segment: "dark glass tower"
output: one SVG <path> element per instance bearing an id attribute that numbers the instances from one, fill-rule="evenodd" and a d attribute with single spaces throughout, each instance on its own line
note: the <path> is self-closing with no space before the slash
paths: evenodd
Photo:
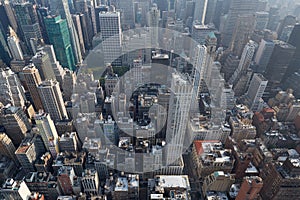
<path id="1" fill-rule="evenodd" d="M 70 35 L 68 27 L 67 22 L 65 19 L 61 19 L 61 16 L 48 16 L 44 18 L 45 25 L 47 32 L 50 44 L 52 44 L 54 48 L 57 58 L 60 62 L 63 67 L 67 67 L 71 70 L 75 70 L 75 61 L 73 52 L 70 39 Z"/>

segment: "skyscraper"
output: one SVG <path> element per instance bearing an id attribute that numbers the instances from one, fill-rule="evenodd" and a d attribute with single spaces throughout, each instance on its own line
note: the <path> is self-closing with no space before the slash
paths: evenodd
<path id="1" fill-rule="evenodd" d="M 197 1 L 196 2 L 194 16 L 194 20 L 196 20 L 200 22 L 202 26 L 203 24 L 204 26 L 205 21 L 207 8 L 208 2 L 210 0 L 199 0 Z"/>
<path id="2" fill-rule="evenodd" d="M 31 46 L 30 40 L 33 38 L 34 39 L 38 40 L 42 40 L 42 36 L 40 28 L 36 11 L 36 6 L 31 3 L 28 2 L 22 3 L 15 4 L 15 8 L 14 6 L 16 17 L 20 26 L 28 49 L 30 53 L 34 53 L 34 50 Z"/>
<path id="3" fill-rule="evenodd" d="M 9 36 L 7 38 L 8 46 L 12 55 L 12 57 L 16 60 L 23 60 L 23 53 L 21 48 L 19 39 L 16 33 L 15 32 L 12 28 L 9 28 Z"/>
<path id="4" fill-rule="evenodd" d="M 252 78 L 250 85 L 246 94 L 246 103 L 251 110 L 255 112 L 258 111 L 260 103 L 264 101 L 262 101 L 263 94 L 267 85 L 268 81 L 260 74 L 255 73 Z"/>
<path id="5" fill-rule="evenodd" d="M 258 70 L 256 70 L 260 73 L 262 73 L 264 72 L 272 54 L 273 50 L 275 45 L 273 41 L 269 40 L 262 39 L 260 43 L 254 59 L 255 62 L 258 66 Z"/>
<path id="6" fill-rule="evenodd" d="M 62 96 L 61 90 L 60 89 L 58 81 L 48 80 L 41 83 L 38 88 L 38 91 L 43 104 L 43 106 L 46 112 L 50 114 L 51 118 L 55 121 L 57 121 L 68 118 L 67 113 Z"/>
<path id="7" fill-rule="evenodd" d="M 50 43 L 53 45 L 54 49 L 56 55 L 58 60 L 59 60 L 63 67 L 66 67 L 72 70 L 76 69 L 75 68 L 75 61 L 70 39 L 70 35 L 66 20 L 61 18 L 60 16 L 46 16 L 48 17 L 44 18 L 47 31 Z"/>
<path id="8" fill-rule="evenodd" d="M 9 105 L 6 106 L 1 108 L 0 113 L 0 123 L 5 129 L 7 134 L 12 141 L 16 148 L 17 147 L 18 147 L 22 141 L 25 136 L 26 132 L 30 130 L 31 129 L 31 125 L 28 118 L 22 109 L 22 108 Z"/>
<path id="9" fill-rule="evenodd" d="M 19 163 L 15 154 L 16 149 L 11 140 L 7 135 L 8 134 L 2 133 L 0 133 L 0 149 L 1 153 L 0 154 L 5 156 L 8 157 L 13 160 L 16 165 L 20 164 Z"/>
<path id="10" fill-rule="evenodd" d="M 102 42 L 104 53 L 104 62 L 107 63 L 113 63 L 113 65 L 121 65 L 121 59 L 117 59 L 121 54 L 121 35 L 122 33 L 121 28 L 120 13 L 118 12 L 103 12 L 99 14 L 100 30 L 102 34 L 103 42 Z"/>
<path id="11" fill-rule="evenodd" d="M 22 86 L 18 77 L 12 70 L 8 68 L 9 69 L 0 69 L 0 102 L 4 104 L 5 105 L 10 104 L 14 106 L 20 107 L 24 107 L 26 99 L 23 86 Z"/>
<path id="12" fill-rule="evenodd" d="M 17 33 L 18 29 L 18 25 L 12 8 L 11 3 L 11 2 L 7 0 L 4 0 L 0 2 L 0 20 L 3 26 L 3 30 L 5 33 L 10 25 Z"/>
<path id="13" fill-rule="evenodd" d="M 85 52 L 85 45 L 83 35 L 83 31 L 80 19 L 80 14 L 73 14 L 72 16 L 73 22 L 77 32 L 79 42 L 82 55 L 84 56 Z"/>
<path id="14" fill-rule="evenodd" d="M 61 15 L 61 19 L 65 19 L 67 23 L 67 25 L 69 32 L 69 38 L 71 43 L 72 51 L 73 49 L 74 62 L 77 64 L 82 62 L 82 59 L 78 37 L 75 26 L 72 20 L 71 13 L 70 15 L 69 3 L 71 3 L 71 2 L 63 0 L 49 0 L 50 2 L 50 8 L 51 14 Z"/>
<path id="15" fill-rule="evenodd" d="M 22 73 L 24 77 L 25 81 L 27 87 L 31 97 L 31 101 L 32 101 L 34 106 L 37 111 L 40 109 L 43 109 L 43 107 L 40 96 L 39 95 L 37 87 L 40 85 L 42 81 L 40 76 L 39 71 L 34 65 L 28 65 L 23 69 Z"/>
<path id="16" fill-rule="evenodd" d="M 10 53 L 6 38 L 6 32 L 5 32 L 3 27 L 0 21 L 0 58 L 8 67 L 10 64 L 10 62 L 12 59 L 11 53 Z"/>
<path id="17" fill-rule="evenodd" d="M 153 4 L 153 5 L 150 10 L 148 14 L 148 26 L 151 27 L 150 31 L 151 37 L 151 41 L 152 45 L 157 46 L 159 41 L 157 40 L 159 39 L 158 36 L 159 34 L 158 29 L 159 25 L 160 13 L 156 4 Z"/>
<path id="18" fill-rule="evenodd" d="M 264 75 L 268 80 L 267 94 L 269 93 L 273 94 L 272 90 L 279 86 L 288 68 L 288 66 L 292 59 L 294 55 L 296 48 L 293 46 L 287 43 L 282 41 L 277 40 L 273 42 L 275 43 L 275 45 L 270 59 L 266 67 L 266 69 Z"/>
<path id="19" fill-rule="evenodd" d="M 41 112 L 42 113 L 37 113 L 34 117 L 36 124 L 37 128 L 39 129 L 39 133 L 41 136 L 44 144 L 46 148 L 46 150 L 51 152 L 52 156 L 56 156 L 56 155 L 55 146 L 52 145 L 53 141 L 57 140 L 58 138 L 57 130 L 56 129 L 54 123 L 51 118 L 49 114 Z M 55 155 L 53 155 L 54 153 Z"/>
<path id="20" fill-rule="evenodd" d="M 39 71 L 40 76 L 42 80 L 51 80 L 49 79 L 55 80 L 56 77 L 55 76 L 49 56 L 46 52 L 42 51 L 38 51 L 32 58 L 32 61 L 33 63 Z"/>
<path id="21" fill-rule="evenodd" d="M 224 30 L 222 34 L 222 42 L 225 46 L 229 46 L 229 45 L 232 40 L 233 34 L 238 20 L 240 15 L 254 14 L 256 10 L 258 2 L 258 0 L 254 0 L 250 1 L 246 0 L 231 0 L 231 2 L 229 12 L 225 23 Z"/>
<path id="22" fill-rule="evenodd" d="M 171 94 L 169 104 L 168 116 L 167 123 L 166 140 L 167 144 L 166 149 L 166 155 L 165 160 L 167 165 L 171 164 L 177 161 L 181 156 L 183 152 L 183 147 L 187 124 L 189 117 L 189 112 L 192 98 L 193 94 L 193 88 L 189 81 L 180 75 L 176 73 L 172 74 L 171 90 Z"/>

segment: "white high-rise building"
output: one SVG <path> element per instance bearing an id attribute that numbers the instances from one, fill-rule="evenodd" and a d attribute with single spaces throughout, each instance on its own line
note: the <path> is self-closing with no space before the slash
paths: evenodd
<path id="1" fill-rule="evenodd" d="M 58 121 L 63 119 L 67 119 L 68 117 L 67 113 L 62 96 L 61 89 L 60 91 L 59 83 L 56 81 L 50 80 L 42 82 L 43 83 L 39 85 L 38 89 L 41 100 L 43 104 L 43 106 L 46 112 L 50 114 L 51 118 L 55 121 Z"/>
<path id="2" fill-rule="evenodd" d="M 189 118 L 189 113 L 191 102 L 193 95 L 193 88 L 191 83 L 184 77 L 176 73 L 172 73 L 171 91 L 171 95 L 169 103 L 169 107 L 167 123 L 166 140 L 167 144 L 166 149 L 166 155 L 165 160 L 167 165 L 171 164 L 175 162 L 180 159 L 183 152 L 184 137 L 186 132 L 187 125 Z"/>
<path id="3" fill-rule="evenodd" d="M 4 104 L 5 105 L 10 104 L 14 106 L 21 107 L 25 105 L 26 98 L 24 89 L 20 82 L 20 81 L 17 75 L 10 69 L 0 69 L 0 102 Z"/>
<path id="4" fill-rule="evenodd" d="M 252 61 L 255 51 L 255 44 L 254 42 L 250 40 L 244 48 L 241 58 L 239 63 L 238 68 L 237 68 L 232 76 L 229 81 L 230 84 L 234 84 L 237 82 L 241 75 L 241 73 L 243 73 L 247 71 Z"/>
<path id="5" fill-rule="evenodd" d="M 261 74 L 255 73 L 252 78 L 250 85 L 246 94 L 246 100 L 249 108 L 253 111 L 258 111 L 259 106 L 261 102 L 264 102 L 261 99 L 262 97 L 268 82 Z"/>
<path id="6" fill-rule="evenodd" d="M 19 60 L 23 60 L 23 54 L 20 44 L 19 40 L 16 34 L 12 29 L 11 27 L 10 29 L 10 34 L 11 32 L 10 36 L 8 36 L 7 40 L 10 51 L 14 59 Z"/>
<path id="7" fill-rule="evenodd" d="M 58 138 L 57 130 L 56 129 L 53 121 L 48 113 L 39 113 L 34 116 L 35 118 L 36 123 L 38 130 L 39 128 L 39 133 L 41 136 L 45 146 L 48 151 L 50 150 L 51 154 L 52 154 L 53 149 L 51 149 L 51 145 L 52 141 L 57 140 Z M 55 154 L 55 151 L 54 152 Z"/>
<path id="8" fill-rule="evenodd" d="M 104 52 L 104 62 L 107 63 L 112 63 L 115 65 L 121 65 L 121 59 L 117 59 L 121 54 L 121 40 L 122 34 L 120 16 L 120 12 L 101 12 L 100 14 L 99 12 L 100 31 L 102 35 L 103 41 L 102 43 Z"/>

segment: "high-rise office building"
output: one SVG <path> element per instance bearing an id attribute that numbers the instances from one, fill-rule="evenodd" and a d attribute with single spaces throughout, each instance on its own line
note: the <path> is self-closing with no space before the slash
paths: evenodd
<path id="1" fill-rule="evenodd" d="M 216 12 L 215 12 L 217 4 L 217 0 L 208 0 L 206 9 L 206 13 L 204 23 L 206 24 L 213 23 L 213 20 Z"/>
<path id="2" fill-rule="evenodd" d="M 61 19 L 65 19 L 66 20 L 69 34 L 69 38 L 70 40 L 74 58 L 75 61 L 73 61 L 77 64 L 82 62 L 82 59 L 78 37 L 74 23 L 73 24 L 71 13 L 70 15 L 69 3 L 68 1 L 60 0 L 49 0 L 50 2 L 50 8 L 51 14 L 61 15 Z"/>
<path id="3" fill-rule="evenodd" d="M 5 127 L 6 133 L 12 141 L 15 146 L 17 147 L 22 141 L 25 136 L 26 133 L 31 129 L 31 125 L 28 118 L 24 112 L 22 108 L 9 105 L 5 106 L 6 107 L 1 108 L 0 119 L 0 124 Z"/>
<path id="4" fill-rule="evenodd" d="M 0 154 L 5 156 L 13 160 L 16 165 L 19 165 L 19 163 L 15 154 L 16 149 L 11 140 L 5 133 L 0 133 L 0 149 L 1 153 Z"/>
<path id="5" fill-rule="evenodd" d="M 101 12 L 99 15 L 100 31 L 102 34 L 103 42 L 102 42 L 104 53 L 104 62 L 107 63 L 112 63 L 115 65 L 121 65 L 121 60 L 122 59 L 118 58 L 121 54 L 121 36 L 122 32 L 121 29 L 120 12 Z"/>
<path id="6" fill-rule="evenodd" d="M 290 26 L 294 26 L 297 22 L 297 21 L 296 17 L 291 15 L 287 15 L 281 22 L 277 30 L 278 37 L 279 36 L 281 36 L 283 31 L 285 27 Z"/>
<path id="7" fill-rule="evenodd" d="M 192 98 L 193 94 L 193 88 L 189 81 L 180 75 L 176 73 L 172 74 L 171 91 L 171 95 L 169 103 L 169 110 L 167 122 L 166 141 L 167 142 L 165 160 L 167 165 L 177 162 L 181 156 L 183 152 L 184 137 L 186 130 L 189 116 L 189 112 Z"/>
<path id="8" fill-rule="evenodd" d="M 28 90 L 30 94 L 31 100 L 32 101 L 34 106 L 37 111 L 40 109 L 43 109 L 43 106 L 40 97 L 38 93 L 38 87 L 41 83 L 42 82 L 39 71 L 34 65 L 29 65 L 25 67 L 24 66 L 22 73 L 24 77 L 25 82 Z"/>
<path id="9" fill-rule="evenodd" d="M 134 28 L 135 24 L 135 18 L 134 7 L 133 0 L 118 0 L 118 2 L 116 8 L 120 9 L 121 11 L 121 21 L 122 29 L 125 30 L 129 29 Z"/>
<path id="10" fill-rule="evenodd" d="M 27 2 L 23 2 L 25 3 L 19 3 L 14 6 L 16 17 L 22 31 L 24 38 L 24 40 L 30 53 L 33 53 L 34 51 L 30 42 L 31 39 L 40 40 L 42 40 L 42 36 L 39 24 L 36 10 L 36 6 L 31 3 Z"/>
<path id="11" fill-rule="evenodd" d="M 0 102 L 4 104 L 5 105 L 10 104 L 14 106 L 20 107 L 24 107 L 26 99 L 23 86 L 22 86 L 18 77 L 11 69 L 7 68 L 8 69 L 0 69 Z"/>
<path id="12" fill-rule="evenodd" d="M 232 36 L 231 47 L 233 54 L 239 57 L 240 57 L 246 44 L 249 42 L 250 37 L 252 34 L 254 30 L 255 26 L 255 15 L 253 14 L 242 14 L 244 15 L 239 15 L 235 25 L 235 29 Z"/>
<path id="13" fill-rule="evenodd" d="M 57 121 L 68 118 L 67 113 L 62 96 L 61 90 L 60 89 L 59 84 L 57 81 L 49 80 L 41 83 L 38 88 L 38 91 L 43 104 L 43 106 L 46 112 L 50 114 L 51 119 L 55 121 Z"/>
<path id="14" fill-rule="evenodd" d="M 243 15 L 254 14 L 256 10 L 258 2 L 258 0 L 249 1 L 247 0 L 231 0 L 229 12 L 225 23 L 224 30 L 222 34 L 222 42 L 225 46 L 229 46 L 229 45 L 232 40 L 233 34 L 237 23 L 239 18 L 239 16 Z"/>
<path id="15" fill-rule="evenodd" d="M 276 31 L 280 21 L 279 8 L 277 7 L 271 7 L 269 11 L 269 18 L 267 26 L 267 30 L 268 29 L 272 31 Z"/>
<path id="16" fill-rule="evenodd" d="M 79 42 L 82 55 L 84 56 L 85 52 L 85 46 L 83 36 L 82 28 L 80 20 L 80 14 L 73 14 L 72 17 L 73 22 L 77 32 Z"/>
<path id="17" fill-rule="evenodd" d="M 159 36 L 158 38 L 159 33 L 158 29 L 159 25 L 160 13 L 156 4 L 153 4 L 153 5 L 150 10 L 148 14 L 148 26 L 151 27 L 150 31 L 151 39 L 151 43 L 156 47 L 158 44 Z"/>
<path id="18" fill-rule="evenodd" d="M 46 52 L 42 51 L 38 51 L 32 58 L 32 62 L 36 67 L 39 71 L 40 76 L 42 80 L 54 80 L 56 79 L 49 56 Z"/>
<path id="19" fill-rule="evenodd" d="M 64 70 L 60 64 L 59 61 L 57 61 L 55 52 L 53 46 L 54 45 L 44 45 L 43 47 L 38 50 L 41 51 L 42 51 L 47 53 L 49 57 L 56 79 L 60 84 L 61 87 L 63 82 Z"/>
<path id="20" fill-rule="evenodd" d="M 251 41 L 247 43 L 247 44 L 244 48 L 240 61 L 238 67 L 235 71 L 231 78 L 230 77 L 229 83 L 235 85 L 239 78 L 240 78 L 241 74 L 246 72 L 248 70 L 253 58 L 255 51 L 255 43 L 252 41 Z"/>
<path id="21" fill-rule="evenodd" d="M 254 61 L 258 66 L 258 70 L 256 70 L 260 73 L 262 73 L 264 72 L 272 54 L 273 50 L 275 45 L 273 41 L 269 40 L 262 39 L 257 50 Z"/>
<path id="22" fill-rule="evenodd" d="M 109 7 L 105 5 L 99 5 L 101 6 L 96 6 L 95 9 L 95 20 L 97 33 L 100 32 L 100 21 L 99 14 L 102 12 L 107 12 L 109 11 Z"/>
<path id="23" fill-rule="evenodd" d="M 52 155 L 53 149 L 51 143 L 59 138 L 53 121 L 48 113 L 40 112 L 42 113 L 39 113 L 35 114 L 34 118 L 36 123 L 37 128 L 39 129 L 39 133 L 41 136 L 47 151 L 50 151 Z"/>
<path id="24" fill-rule="evenodd" d="M 196 20 L 200 22 L 202 26 L 203 24 L 204 26 L 205 21 L 207 8 L 208 2 L 210 0 L 198 0 L 200 1 L 196 1 L 194 15 L 194 20 Z"/>
<path id="25" fill-rule="evenodd" d="M 256 12 L 255 15 L 255 29 L 258 30 L 263 30 L 267 28 L 267 26 L 269 18 L 269 13 L 264 11 L 262 12 Z"/>
<path id="26" fill-rule="evenodd" d="M 5 33 L 10 25 L 17 33 L 18 29 L 18 26 L 14 13 L 13 9 L 11 5 L 11 1 L 5 0 L 4 0 L 0 2 L 0 20 L 3 26 L 3 30 Z"/>
<path id="27" fill-rule="evenodd" d="M 9 66 L 12 59 L 12 56 L 10 52 L 6 38 L 6 30 L 5 32 L 1 22 L 0 23 L 0 59 L 8 66 Z"/>
<path id="28" fill-rule="evenodd" d="M 205 44 L 206 39 L 209 34 L 210 33 L 215 31 L 215 27 L 212 25 L 203 25 L 198 22 L 199 21 L 194 21 L 192 27 L 192 32 L 191 34 L 193 39 L 198 42 L 198 43 L 202 45 Z"/>
<path id="29" fill-rule="evenodd" d="M 9 34 L 7 38 L 8 46 L 12 55 L 12 57 L 16 60 L 23 60 L 23 53 L 21 48 L 19 39 L 17 35 L 13 29 L 11 28 L 9 28 Z"/>
<path id="30" fill-rule="evenodd" d="M 253 76 L 249 86 L 248 90 L 246 94 L 246 103 L 251 110 L 255 112 L 258 111 L 259 111 L 260 103 L 264 101 L 262 101 L 263 94 L 267 85 L 268 81 L 260 74 L 255 73 Z"/>
<path id="31" fill-rule="evenodd" d="M 57 58 L 63 67 L 66 67 L 72 70 L 76 69 L 75 68 L 75 63 L 73 51 L 71 44 L 69 30 L 67 25 L 67 21 L 59 16 L 46 16 L 48 17 L 44 18 L 45 24 L 47 31 L 50 43 L 53 45 L 55 53 L 57 57 Z"/>
<path id="32" fill-rule="evenodd" d="M 274 41 L 275 44 L 271 57 L 267 65 L 265 70 L 264 75 L 269 82 L 268 83 L 267 91 L 266 95 L 270 93 L 272 97 L 273 92 L 272 91 L 277 88 L 280 84 L 288 68 L 288 66 L 292 59 L 294 55 L 296 48 L 293 46 L 285 42 L 277 40 Z"/>

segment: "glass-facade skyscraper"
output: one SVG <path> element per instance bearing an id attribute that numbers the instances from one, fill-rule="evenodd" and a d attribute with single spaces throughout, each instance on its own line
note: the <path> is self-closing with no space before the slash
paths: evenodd
<path id="1" fill-rule="evenodd" d="M 73 70 L 75 69 L 75 61 L 73 52 L 70 39 L 70 35 L 68 27 L 67 22 L 65 19 L 61 19 L 61 16 L 46 16 L 48 17 L 44 18 L 46 28 L 49 39 L 49 42 L 53 45 L 55 53 L 62 66 L 70 69 Z"/>

